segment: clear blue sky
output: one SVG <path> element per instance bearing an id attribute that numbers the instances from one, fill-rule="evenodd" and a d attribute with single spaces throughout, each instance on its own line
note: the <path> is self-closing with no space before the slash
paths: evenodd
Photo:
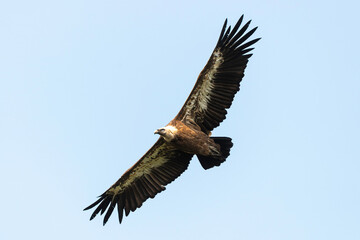
<path id="1" fill-rule="evenodd" d="M 360 107 L 360 57 L 359 1 L 256 1 L 183 1 L 177 4 L 162 1 L 3 1 L 0 5 L 0 182 L 1 196 L 0 239 L 197 239 L 249 239 L 253 240 L 360 239 Z M 83 208 L 91 203 L 145 153 L 157 139 L 152 132 L 170 121 L 179 110 L 193 86 L 197 77 L 213 50 L 225 18 L 233 25 L 242 14 L 259 28 L 254 37 L 263 37 L 257 44 L 249 63 L 242 86 L 225 121 L 213 134 L 232 137 L 235 145 L 227 162 L 218 168 L 204 171 L 195 157 L 186 172 L 153 200 L 149 200 L 119 226 L 115 213 L 104 228 L 100 217 L 89 222 L 90 212 L 82 212 Z"/>

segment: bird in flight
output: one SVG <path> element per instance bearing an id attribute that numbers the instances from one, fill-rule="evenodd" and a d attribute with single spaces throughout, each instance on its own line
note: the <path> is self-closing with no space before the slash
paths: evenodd
<path id="1" fill-rule="evenodd" d="M 158 129 L 153 133 L 161 135 L 156 143 L 129 169 L 108 189 L 92 204 L 83 210 L 87 210 L 96 207 L 90 218 L 91 221 L 98 213 L 105 214 L 103 221 L 105 225 L 116 206 L 119 220 L 121 224 L 124 214 L 127 216 L 141 206 L 149 198 L 154 198 L 156 194 L 164 190 L 166 185 L 172 182 L 186 170 L 193 155 L 197 156 L 201 165 L 205 170 L 219 165 L 224 162 L 229 155 L 233 144 L 230 137 L 211 137 L 211 131 L 218 126 L 226 118 L 227 110 L 231 105 L 235 94 L 239 91 L 240 85 L 248 60 L 251 56 L 252 45 L 256 43 L 260 38 L 248 40 L 257 28 L 247 31 L 251 21 L 246 22 L 241 28 L 243 17 L 242 15 L 232 30 L 230 25 L 227 29 L 227 18 L 223 26 L 216 46 L 204 68 L 199 75 L 194 87 L 177 116 L 164 127 Z"/>

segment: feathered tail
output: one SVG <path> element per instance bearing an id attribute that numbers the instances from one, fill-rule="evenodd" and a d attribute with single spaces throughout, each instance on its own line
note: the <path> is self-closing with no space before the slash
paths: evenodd
<path id="1" fill-rule="evenodd" d="M 209 156 L 197 155 L 198 158 L 202 167 L 206 170 L 215 166 L 220 166 L 221 162 L 222 164 L 230 154 L 230 150 L 233 145 L 231 138 L 227 137 L 211 137 L 211 139 L 213 139 L 215 143 L 220 145 L 220 148 L 221 156 Z"/>

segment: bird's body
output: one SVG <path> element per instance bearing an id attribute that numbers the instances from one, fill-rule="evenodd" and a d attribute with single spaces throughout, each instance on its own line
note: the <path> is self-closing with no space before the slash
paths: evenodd
<path id="1" fill-rule="evenodd" d="M 153 198 L 158 193 L 165 190 L 165 186 L 174 180 L 186 170 L 192 157 L 196 155 L 205 170 L 222 164 L 230 154 L 230 150 L 233 145 L 230 137 L 212 137 L 210 132 L 226 118 L 227 110 L 231 105 L 234 97 L 238 91 L 248 60 L 252 54 L 247 54 L 254 48 L 248 48 L 260 39 L 246 40 L 255 32 L 256 28 L 245 33 L 249 25 L 250 21 L 240 28 L 243 19 L 242 15 L 231 32 L 230 27 L 226 29 L 227 21 L 226 19 L 216 46 L 207 64 L 200 74 L 194 87 L 177 116 L 164 127 L 158 129 L 154 132 L 160 135 L 158 141 L 129 169 L 107 190 L 100 196 L 98 200 L 83 210 L 97 206 L 90 219 L 94 218 L 98 213 L 102 214 L 106 212 L 103 223 L 105 225 L 116 206 L 118 211 L 119 223 L 123 218 L 123 214 L 127 215 L 141 206 L 149 198 Z"/>
<path id="2" fill-rule="evenodd" d="M 188 125 L 178 120 L 172 120 L 164 129 L 166 130 L 163 137 L 170 144 L 174 145 L 174 147 L 184 152 L 191 154 L 197 154 L 206 156 L 210 155 L 215 151 L 211 149 L 217 149 L 218 154 L 220 150 L 218 145 L 216 145 L 214 141 L 206 134 L 202 132 L 200 128 L 196 128 L 192 125 Z M 172 138 L 168 140 L 165 136 L 167 131 L 171 131 L 174 134 Z"/>

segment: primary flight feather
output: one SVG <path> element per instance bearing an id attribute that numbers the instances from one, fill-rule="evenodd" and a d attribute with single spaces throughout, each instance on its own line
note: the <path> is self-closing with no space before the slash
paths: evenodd
<path id="1" fill-rule="evenodd" d="M 261 38 L 248 41 L 249 37 L 255 32 L 256 28 L 247 31 L 251 21 L 249 21 L 240 28 L 243 20 L 242 15 L 232 30 L 230 25 L 227 29 L 227 20 L 225 20 L 219 39 L 211 56 L 198 78 L 194 87 L 177 116 L 166 126 L 155 131 L 160 137 L 156 143 L 146 152 L 144 156 L 129 169 L 107 190 L 100 196 L 98 200 L 83 210 L 87 210 L 96 207 L 90 218 L 91 221 L 98 213 L 105 214 L 103 224 L 105 225 L 115 208 L 117 208 L 119 222 L 122 223 L 123 215 L 127 216 L 138 208 L 149 198 L 154 198 L 156 194 L 164 190 L 166 185 L 173 181 L 186 170 L 193 155 L 197 156 L 203 168 L 208 169 L 221 164 L 229 156 L 232 145 L 231 138 L 225 137 L 210 137 L 211 131 L 221 123 L 226 118 L 227 110 L 231 105 L 234 97 L 238 91 L 248 60 L 253 55 L 248 53 L 254 49 L 250 47 Z"/>

